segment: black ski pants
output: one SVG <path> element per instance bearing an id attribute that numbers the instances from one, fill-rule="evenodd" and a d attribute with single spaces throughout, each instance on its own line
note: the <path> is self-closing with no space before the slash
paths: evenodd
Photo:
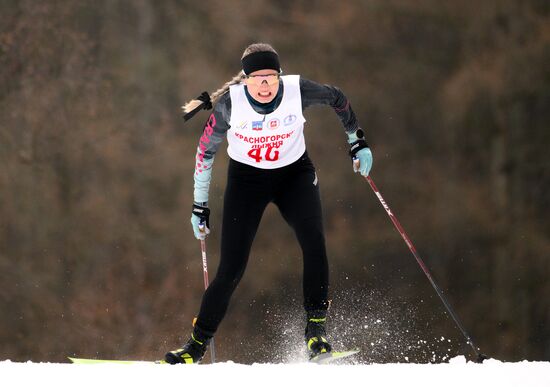
<path id="1" fill-rule="evenodd" d="M 303 252 L 303 282 L 304 306 L 306 310 L 314 310 L 327 309 L 328 277 L 328 266 L 322 220 L 320 196 L 315 169 L 306 152 L 300 159 L 290 165 L 276 169 L 259 169 L 230 159 L 224 200 L 221 243 L 220 263 L 215 277 L 204 294 L 196 326 L 203 331 L 213 335 L 225 314 L 232 295 L 244 273 L 253 241 L 263 213 L 267 205 L 272 202 L 278 207 L 283 217 L 294 231 Z"/>

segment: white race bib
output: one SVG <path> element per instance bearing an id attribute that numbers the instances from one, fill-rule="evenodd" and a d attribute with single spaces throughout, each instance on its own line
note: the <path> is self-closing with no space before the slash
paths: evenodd
<path id="1" fill-rule="evenodd" d="M 228 153 L 231 158 L 239 162 L 263 169 L 270 169 L 279 168 L 290 164 L 299 159 L 305 151 L 305 141 L 303 133 L 305 119 L 302 113 L 302 106 L 299 79 L 299 75 L 281 76 L 284 86 L 283 97 L 279 106 L 272 113 L 265 115 L 256 112 L 246 97 L 244 84 L 230 85 L 231 109 L 230 128 L 227 133 L 228 145 Z"/>

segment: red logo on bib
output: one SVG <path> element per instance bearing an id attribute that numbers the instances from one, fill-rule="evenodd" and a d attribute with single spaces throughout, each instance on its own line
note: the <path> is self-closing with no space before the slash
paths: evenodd
<path id="1" fill-rule="evenodd" d="M 277 129 L 279 127 L 280 123 L 279 119 L 275 118 L 275 119 L 270 120 L 268 124 L 269 129 Z"/>

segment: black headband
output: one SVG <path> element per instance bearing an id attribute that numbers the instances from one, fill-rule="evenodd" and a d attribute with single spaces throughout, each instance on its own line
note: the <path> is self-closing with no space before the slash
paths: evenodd
<path id="1" fill-rule="evenodd" d="M 252 53 L 246 56 L 241 60 L 244 73 L 248 75 L 255 71 L 266 69 L 273 69 L 280 73 L 280 67 L 278 55 L 276 53 L 268 51 L 263 51 L 259 52 Z"/>

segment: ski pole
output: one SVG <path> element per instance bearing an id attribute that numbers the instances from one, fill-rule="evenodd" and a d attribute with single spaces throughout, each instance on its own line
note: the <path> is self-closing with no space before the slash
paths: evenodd
<path id="1" fill-rule="evenodd" d="M 201 239 L 201 253 L 202 257 L 203 275 L 205 291 L 209 287 L 208 269 L 206 251 L 206 244 L 205 239 Z M 211 363 L 215 363 L 215 347 L 214 338 L 212 338 L 210 347 L 211 353 Z M 205 224 L 201 223 L 199 226 L 199 230 L 204 233 L 205 228 Z"/>
<path id="2" fill-rule="evenodd" d="M 414 257 L 428 279 L 449 313 L 473 350 L 476 355 L 476 362 L 481 363 L 488 357 L 481 353 L 475 345 L 472 339 L 468 334 L 441 290 L 434 280 L 426 265 L 417 252 L 412 242 L 382 196 L 370 176 L 366 176 L 365 178 L 369 184 L 385 210 L 396 228 L 409 248 Z"/>

